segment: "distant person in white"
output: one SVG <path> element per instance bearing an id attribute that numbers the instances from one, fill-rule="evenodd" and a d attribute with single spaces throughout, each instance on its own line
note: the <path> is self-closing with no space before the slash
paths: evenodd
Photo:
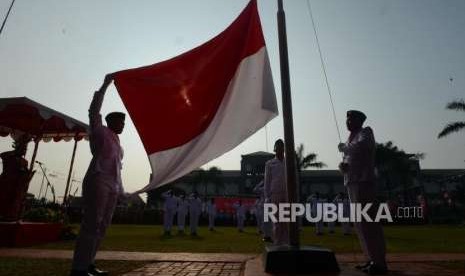
<path id="1" fill-rule="evenodd" d="M 185 222 L 186 220 L 186 216 L 188 212 L 189 205 L 189 201 L 186 199 L 184 194 L 182 194 L 178 197 L 177 212 L 177 219 L 178 233 L 184 233 Z"/>
<path id="2" fill-rule="evenodd" d="M 178 200 L 171 190 L 169 190 L 162 194 L 162 196 L 165 200 L 164 205 L 164 233 L 165 235 L 169 235 L 171 234 L 171 230 L 176 212 Z"/>
<path id="3" fill-rule="evenodd" d="M 265 193 L 265 202 L 278 205 L 281 203 L 288 203 L 286 182 L 285 179 L 285 170 L 284 147 L 284 140 L 278 139 L 274 146 L 275 158 L 272 159 L 266 162 L 265 167 L 264 187 Z M 289 223 L 278 222 L 273 224 L 273 243 L 276 245 L 289 245 Z"/>
<path id="4" fill-rule="evenodd" d="M 236 211 L 236 215 L 237 227 L 239 232 L 243 232 L 244 230 L 244 225 L 246 213 L 246 207 L 243 205 L 241 200 L 239 200 L 239 201 L 233 204 L 233 207 Z"/>
<path id="5" fill-rule="evenodd" d="M 207 204 L 207 211 L 209 223 L 209 229 L 210 231 L 214 231 L 215 225 L 215 221 L 217 213 L 216 204 L 215 205 L 215 200 L 213 197 Z"/>
<path id="6" fill-rule="evenodd" d="M 265 222 L 264 219 L 264 208 L 265 200 L 264 181 L 262 181 L 256 185 L 253 190 L 259 197 L 256 202 L 255 204 L 256 208 L 257 223 L 262 235 L 262 240 L 265 242 L 272 242 L 271 235 L 272 237 L 272 229 L 273 227 L 271 221 Z"/>
<path id="7" fill-rule="evenodd" d="M 320 208 L 322 209 L 322 204 L 327 201 L 321 197 L 319 193 L 320 192 L 315 192 L 315 193 L 308 197 L 307 202 L 309 202 L 311 207 L 311 213 L 312 217 L 316 217 L 317 215 L 317 206 L 319 205 L 321 206 Z M 319 221 L 315 222 L 315 234 L 318 235 L 323 235 L 323 230 L 324 226 L 323 219 L 322 216 Z"/>
<path id="8" fill-rule="evenodd" d="M 350 204 L 349 200 L 346 195 L 342 192 L 340 192 L 335 198 L 333 201 L 334 205 L 335 203 L 338 209 L 339 208 L 341 203 L 343 209 L 342 213 L 345 218 L 351 217 L 350 216 Z M 345 235 L 350 235 L 351 231 L 351 229 L 350 222 L 342 222 L 341 225 L 342 229 L 342 233 Z M 335 223 L 331 222 L 329 223 L 328 224 L 330 233 L 334 231 Z"/>
<path id="9" fill-rule="evenodd" d="M 262 199 L 258 196 L 257 197 L 253 207 L 255 216 L 256 217 L 257 231 L 259 235 L 263 235 L 263 223 L 264 225 L 263 216 L 263 203 Z"/>
<path id="10" fill-rule="evenodd" d="M 375 173 L 375 150 L 376 146 L 373 132 L 370 127 L 362 127 L 366 117 L 361 111 L 352 110 L 347 112 L 347 117 L 346 124 L 350 134 L 346 143 L 340 143 L 338 146 L 339 151 L 343 153 L 343 162 L 340 163 L 339 168 L 344 175 L 344 184 L 347 188 L 349 197 L 351 203 L 362 203 L 360 204 L 372 203 L 375 205 L 370 208 L 369 216 L 374 219 L 377 211 L 376 196 Z M 367 273 L 374 275 L 387 273 L 387 267 L 385 258 L 386 248 L 383 230 L 380 223 L 362 221 L 364 222 L 354 223 L 355 228 L 359 238 L 363 252 L 367 256 L 368 260 L 366 264 L 357 266 L 357 268 Z"/>
<path id="11" fill-rule="evenodd" d="M 190 229 L 190 233 L 193 237 L 198 235 L 197 231 L 199 220 L 200 214 L 201 216 L 202 206 L 202 202 L 197 193 L 193 193 L 189 198 L 189 217 Z"/>
<path id="12" fill-rule="evenodd" d="M 124 195 L 124 190 L 122 184 L 121 175 L 123 152 L 120 143 L 118 135 L 122 133 L 124 127 L 125 117 L 125 113 L 115 112 L 108 114 L 105 118 L 107 126 L 103 126 L 100 111 L 106 90 L 113 80 L 112 74 L 108 74 L 105 78 L 104 82 L 99 90 L 95 92 L 89 110 L 89 142 L 92 155 L 92 159 L 82 184 L 82 195 L 84 202 L 84 210 L 79 235 L 76 242 L 73 258 L 71 276 L 86 275 L 107 275 L 108 273 L 100 270 L 95 267 L 95 256 L 101 242 L 105 235 L 106 229 L 111 223 L 113 213 L 119 196 Z"/>

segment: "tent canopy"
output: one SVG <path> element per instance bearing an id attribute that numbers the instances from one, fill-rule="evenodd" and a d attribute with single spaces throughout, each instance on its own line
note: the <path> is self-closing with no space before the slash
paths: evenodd
<path id="1" fill-rule="evenodd" d="M 62 140 L 67 141 L 74 139 L 78 141 L 88 137 L 88 125 L 50 108 L 42 105 L 25 97 L 14 97 L 10 98 L 0 98 L 0 136 L 4 137 L 8 135 L 14 136 L 25 133 L 32 135 L 36 139 L 40 138 L 45 142 L 53 141 L 57 142 Z"/>

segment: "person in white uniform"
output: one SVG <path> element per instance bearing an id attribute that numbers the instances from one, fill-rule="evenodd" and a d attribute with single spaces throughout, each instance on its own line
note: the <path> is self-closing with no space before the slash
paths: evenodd
<path id="1" fill-rule="evenodd" d="M 266 222 L 264 220 L 264 210 L 265 198 L 264 185 L 264 181 L 262 181 L 255 186 L 253 191 L 259 196 L 259 198 L 256 203 L 256 209 L 257 223 L 262 233 L 262 240 L 265 242 L 272 242 L 271 235 L 272 237 L 272 224 L 270 221 Z"/>
<path id="2" fill-rule="evenodd" d="M 266 162 L 265 167 L 264 187 L 265 193 L 265 202 L 278 205 L 281 203 L 288 203 L 286 182 L 285 179 L 285 170 L 284 147 L 284 142 L 282 139 L 278 139 L 274 146 L 275 158 L 272 159 Z M 276 245 L 289 245 L 289 223 L 278 222 L 273 224 L 273 243 Z"/>
<path id="3" fill-rule="evenodd" d="M 215 205 L 215 200 L 213 197 L 207 204 L 207 212 L 209 223 L 209 229 L 210 231 L 214 231 L 215 225 L 215 221 L 217 213 L 216 204 Z"/>
<path id="4" fill-rule="evenodd" d="M 262 200 L 258 195 L 254 204 L 253 209 L 256 220 L 257 231 L 259 235 L 263 235 L 263 204 Z"/>
<path id="5" fill-rule="evenodd" d="M 327 223 L 328 227 L 328 233 L 330 234 L 334 234 L 335 232 L 336 223 L 335 221 L 333 222 L 329 222 Z M 339 194 L 337 194 L 335 198 L 331 201 L 327 201 L 330 203 L 334 204 L 336 207 L 336 213 L 338 210 L 337 208 L 339 207 L 338 204 L 337 199 L 338 201 Z"/>
<path id="6" fill-rule="evenodd" d="M 374 204 L 368 213 L 373 220 L 376 216 L 377 209 L 376 198 L 375 171 L 375 153 L 376 145 L 373 130 L 369 127 L 362 127 L 367 116 L 360 111 L 352 110 L 347 112 L 346 126 L 351 133 L 346 143 L 340 143 L 338 146 L 339 151 L 343 153 L 343 160 L 338 167 L 344 175 L 344 184 L 347 188 L 349 197 L 351 203 L 359 203 L 363 204 L 370 203 Z M 363 252 L 368 257 L 368 263 L 356 267 L 367 273 L 374 275 L 387 273 L 387 267 L 385 258 L 386 248 L 383 230 L 380 223 L 363 221 L 354 223 L 355 228 L 359 238 Z"/>
<path id="7" fill-rule="evenodd" d="M 345 218 L 349 218 L 350 216 L 350 204 L 348 199 L 346 195 L 342 192 L 341 192 L 336 195 L 336 196 L 333 202 L 337 207 L 337 212 L 339 212 L 339 208 L 343 207 L 342 208 L 342 213 Z M 351 231 L 351 229 L 350 222 L 341 222 L 342 232 L 345 235 L 350 235 Z M 334 233 L 335 229 L 335 222 L 329 222 L 328 225 L 329 231 L 330 233 Z"/>
<path id="8" fill-rule="evenodd" d="M 171 235 L 171 230 L 176 212 L 178 200 L 171 190 L 169 190 L 162 194 L 162 196 L 165 200 L 164 205 L 164 234 L 167 235 Z"/>
<path id="9" fill-rule="evenodd" d="M 323 209 L 323 205 L 322 205 L 325 201 L 320 195 L 318 192 L 316 192 L 310 196 L 307 200 L 310 204 L 312 217 L 316 217 L 317 215 L 317 209 L 319 205 L 322 211 Z M 323 214 L 322 212 L 320 220 L 318 220 L 315 224 L 315 234 L 318 235 L 323 235 L 323 230 L 324 226 L 323 219 Z"/>
<path id="10" fill-rule="evenodd" d="M 178 199 L 177 210 L 177 221 L 178 233 L 180 234 L 184 233 L 185 222 L 186 220 L 186 216 L 188 212 L 189 205 L 189 201 L 186 199 L 184 194 L 181 194 Z"/>
<path id="11" fill-rule="evenodd" d="M 95 267 L 95 256 L 101 242 L 105 235 L 106 229 L 110 225 L 113 213 L 117 203 L 118 197 L 124 194 L 121 177 L 123 151 L 121 147 L 118 135 L 122 133 L 124 127 L 125 113 L 115 112 L 108 114 L 105 118 L 107 126 L 103 126 L 100 112 L 106 90 L 113 80 L 113 76 L 110 74 L 106 76 L 103 84 L 99 90 L 95 92 L 89 110 L 89 142 L 92 155 L 92 159 L 89 166 L 82 185 L 82 195 L 84 202 L 83 206 L 84 210 L 79 235 L 76 242 L 72 264 L 72 269 L 70 275 L 74 276 L 83 275 L 107 275 L 108 273 L 100 270 Z"/>
<path id="12" fill-rule="evenodd" d="M 197 231 L 199 220 L 200 214 L 201 216 L 202 206 L 202 202 L 197 193 L 193 193 L 189 198 L 189 215 L 190 231 L 192 236 L 196 236 L 198 235 Z"/>
<path id="13" fill-rule="evenodd" d="M 239 201 L 233 204 L 233 207 L 236 211 L 236 219 L 237 227 L 239 232 L 243 232 L 244 230 L 244 225 L 246 213 L 246 209 L 241 200 L 239 200 Z"/>

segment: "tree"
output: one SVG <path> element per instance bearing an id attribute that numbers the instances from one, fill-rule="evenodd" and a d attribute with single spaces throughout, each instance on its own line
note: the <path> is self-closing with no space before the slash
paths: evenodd
<path id="1" fill-rule="evenodd" d="M 208 182 L 212 183 L 214 185 L 215 189 L 215 194 L 219 195 L 219 190 L 220 186 L 223 186 L 222 176 L 222 172 L 221 169 L 215 166 L 213 166 L 208 170 L 207 177 Z"/>
<path id="2" fill-rule="evenodd" d="M 215 193 L 218 194 L 219 192 L 219 186 L 223 185 L 222 178 L 222 174 L 221 169 L 217 168 L 219 167 L 214 166 L 214 167 L 209 168 L 209 170 L 199 169 L 195 171 L 195 175 L 193 181 L 193 190 L 197 192 L 198 192 L 198 186 L 203 184 L 203 193 L 205 198 L 207 195 L 208 184 L 213 184 L 215 187 Z"/>
<path id="3" fill-rule="evenodd" d="M 195 170 L 195 175 L 193 178 L 193 192 L 199 193 L 198 192 L 198 186 L 206 182 L 205 180 L 206 176 L 206 173 L 204 169 L 200 168 L 197 170 Z"/>
<path id="4" fill-rule="evenodd" d="M 418 171 L 419 170 L 415 166 L 420 159 L 423 159 L 424 155 L 423 153 L 409 154 L 395 146 L 391 140 L 385 143 L 377 143 L 376 148 L 376 153 L 375 164 L 379 178 L 385 181 L 387 191 L 390 198 L 391 196 L 392 189 L 398 186 L 402 186 L 404 197 L 407 196 L 408 187 L 412 185 Z"/>
<path id="5" fill-rule="evenodd" d="M 460 131 L 465 128 L 465 121 L 459 121 L 455 122 L 452 122 L 446 125 L 440 133 L 438 134 L 438 138 L 442 138 L 449 135 L 449 134 Z M 465 101 L 463 100 L 456 100 L 458 101 L 454 101 L 447 104 L 446 109 L 458 111 L 465 111 Z"/>
<path id="6" fill-rule="evenodd" d="M 315 153 L 309 153 L 308 155 L 304 155 L 304 146 L 301 142 L 297 148 L 296 153 L 296 160 L 298 179 L 298 187 L 299 197 L 303 194 L 302 191 L 302 186 L 300 183 L 302 169 L 303 170 L 307 168 L 316 168 L 320 169 L 321 168 L 326 167 L 326 164 L 322 162 L 317 161 L 317 154 Z"/>
<path id="7" fill-rule="evenodd" d="M 307 168 L 321 168 L 326 167 L 326 164 L 322 162 L 317 161 L 317 156 L 319 156 L 315 153 L 308 153 L 310 154 L 304 156 L 304 146 L 303 144 L 299 144 L 297 148 L 296 155 L 297 167 L 299 172 Z"/>

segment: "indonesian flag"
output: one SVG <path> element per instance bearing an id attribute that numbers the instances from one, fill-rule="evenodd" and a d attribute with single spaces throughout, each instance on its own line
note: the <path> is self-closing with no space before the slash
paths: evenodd
<path id="1" fill-rule="evenodd" d="M 139 192 L 147 191 L 171 182 L 231 150 L 264 126 L 278 114 L 276 99 L 269 60 L 259 18 L 256 1 L 252 0 L 235 21 L 224 31 L 211 40 L 196 48 L 172 59 L 149 66 L 121 71 L 115 74 L 115 84 L 125 106 L 137 129 L 149 158 L 153 174 L 152 182 Z"/>

